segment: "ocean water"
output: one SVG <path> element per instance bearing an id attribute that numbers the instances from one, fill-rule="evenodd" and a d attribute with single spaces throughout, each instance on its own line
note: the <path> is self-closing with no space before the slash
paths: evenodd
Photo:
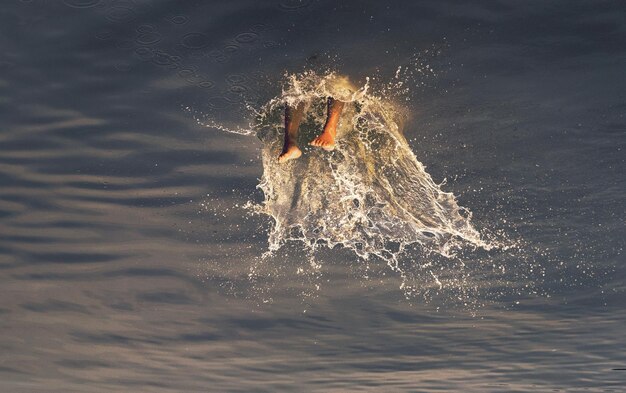
<path id="1" fill-rule="evenodd" d="M 207 2 L 116 0 L 25 0 L 5 2 L 0 9 L 0 370 L 0 392 L 350 392 L 354 391 L 391 392 L 626 392 L 625 178 L 626 106 L 626 5 L 618 1 L 335 1 L 307 0 Z M 343 115 L 337 150 L 331 153 L 303 147 L 322 125 L 326 83 L 332 74 L 348 76 L 356 88 Z M 305 99 L 311 104 L 302 131 L 303 158 L 277 166 L 284 101 Z"/>

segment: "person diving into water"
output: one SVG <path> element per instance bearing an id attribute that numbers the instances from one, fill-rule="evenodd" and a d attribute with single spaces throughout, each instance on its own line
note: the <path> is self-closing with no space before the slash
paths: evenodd
<path id="1" fill-rule="evenodd" d="M 278 158 L 279 163 L 298 158 L 303 154 L 297 144 L 297 138 L 300 124 L 304 115 L 305 105 L 303 101 L 294 106 L 286 105 L 285 110 L 285 130 L 284 143 L 282 151 Z M 335 139 L 340 116 L 345 103 L 330 96 L 327 103 L 327 118 L 321 134 L 309 143 L 311 146 L 320 147 L 327 151 L 332 151 L 335 147 Z"/>

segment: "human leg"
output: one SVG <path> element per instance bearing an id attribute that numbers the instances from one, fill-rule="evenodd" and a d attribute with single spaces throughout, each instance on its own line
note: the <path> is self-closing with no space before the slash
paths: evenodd
<path id="1" fill-rule="evenodd" d="M 334 149 L 335 145 L 336 130 L 344 104 L 344 102 L 329 97 L 328 102 L 326 122 L 322 134 L 309 143 L 310 145 L 320 147 L 326 150 L 330 151 Z"/>
<path id="2" fill-rule="evenodd" d="M 286 105 L 285 110 L 285 132 L 283 149 L 278 158 L 279 163 L 300 157 L 302 153 L 297 144 L 297 138 L 299 127 L 303 117 L 305 104 L 301 102 L 294 107 Z"/>

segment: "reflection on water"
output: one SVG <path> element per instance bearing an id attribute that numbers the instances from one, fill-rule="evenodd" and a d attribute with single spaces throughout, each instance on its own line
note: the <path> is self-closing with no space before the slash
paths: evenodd
<path id="1" fill-rule="evenodd" d="M 420 3 L 297 1 L 202 3 L 78 0 L 55 2 L 36 0 L 9 2 L 0 12 L 0 105 L 3 123 L 0 132 L 0 327 L 0 390 L 15 392 L 82 391 L 434 391 L 620 391 L 625 384 L 624 367 L 624 269 L 621 264 L 624 239 L 624 34 L 623 5 L 616 3 L 511 4 L 495 1 L 467 4 L 434 1 Z M 408 145 L 433 179 L 473 213 L 473 227 L 492 231 L 517 243 L 509 250 L 477 250 L 462 254 L 463 270 L 456 260 L 410 248 L 402 267 L 432 265 L 410 277 L 422 292 L 408 301 L 398 289 L 398 276 L 376 257 L 365 263 L 347 248 L 317 248 L 314 259 L 297 244 L 288 242 L 262 265 L 263 273 L 250 282 L 250 268 L 266 250 L 272 222 L 243 208 L 247 202 L 263 203 L 264 194 L 255 188 L 263 174 L 264 145 L 259 140 L 199 127 L 186 106 L 231 128 L 246 127 L 249 103 L 257 108 L 279 94 L 284 72 L 325 71 L 329 66 L 360 81 L 369 76 L 372 91 L 384 91 L 384 83 L 414 64 L 416 52 L 425 57 L 426 72 L 438 74 L 400 95 L 411 114 L 403 127 Z M 439 281 L 463 278 L 466 285 L 439 290 L 428 271 L 437 268 Z"/>

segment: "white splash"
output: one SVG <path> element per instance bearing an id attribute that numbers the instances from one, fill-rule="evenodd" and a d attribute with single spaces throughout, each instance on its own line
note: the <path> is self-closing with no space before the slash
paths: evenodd
<path id="1" fill-rule="evenodd" d="M 268 257 L 290 241 L 302 242 L 312 256 L 319 247 L 345 246 L 363 260 L 379 257 L 403 278 L 400 288 L 407 294 L 416 293 L 416 287 L 407 283 L 407 273 L 398 260 L 408 247 L 418 245 L 427 254 L 437 254 L 451 259 L 460 250 L 481 248 L 487 250 L 500 246 L 494 242 L 485 240 L 471 222 L 471 212 L 458 205 L 454 194 L 441 190 L 441 184 L 436 184 L 413 153 L 402 133 L 402 110 L 394 104 L 376 96 L 367 83 L 361 88 L 353 87 L 348 80 L 332 73 L 324 75 L 308 72 L 289 76 L 281 94 L 254 112 L 257 117 L 250 129 L 233 131 L 248 136 L 253 129 L 262 142 L 263 176 L 258 186 L 265 196 L 262 204 L 248 204 L 256 212 L 267 215 L 273 219 L 273 225 L 268 235 L 269 243 Z M 277 160 L 282 147 L 284 131 L 284 108 L 286 104 L 294 105 L 300 102 L 307 103 L 307 114 L 300 127 L 299 144 L 304 154 L 298 159 L 280 165 Z M 346 103 L 338 129 L 336 149 L 332 152 L 308 147 L 308 142 L 322 130 L 326 114 L 326 99 L 329 95 Z M 443 285 L 435 268 L 427 272 L 433 279 L 433 286 L 441 289 Z M 254 265 L 250 271 L 252 279 L 259 267 Z"/>
<path id="2" fill-rule="evenodd" d="M 454 195 L 443 191 L 432 179 L 410 149 L 400 130 L 400 112 L 394 105 L 368 93 L 368 84 L 360 89 L 350 88 L 348 81 L 333 74 L 322 76 L 310 73 L 291 77 L 281 96 L 273 99 L 260 112 L 256 128 L 263 143 L 263 177 L 259 185 L 266 198 L 257 210 L 271 216 L 275 223 L 269 237 L 270 250 L 276 250 L 287 240 L 299 240 L 313 248 L 321 244 L 331 247 L 340 244 L 353 250 L 359 256 L 366 259 L 373 255 L 383 258 L 395 269 L 394 256 L 403 250 L 405 246 L 416 242 L 431 251 L 450 256 L 454 254 L 454 250 L 467 245 L 489 249 L 494 246 L 484 241 L 471 223 L 471 213 L 457 204 Z M 336 150 L 330 153 L 319 149 L 307 149 L 300 159 L 283 164 L 276 162 L 282 146 L 283 134 L 282 112 L 286 102 L 293 105 L 301 100 L 309 105 L 308 115 L 301 127 L 300 148 L 305 147 L 307 142 L 322 129 L 325 116 L 325 99 L 328 95 L 347 102 L 338 130 L 338 142 Z"/>

